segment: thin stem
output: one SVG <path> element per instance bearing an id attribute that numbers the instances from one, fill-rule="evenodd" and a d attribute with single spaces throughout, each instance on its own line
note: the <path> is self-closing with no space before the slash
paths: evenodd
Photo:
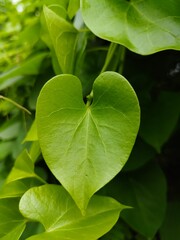
<path id="1" fill-rule="evenodd" d="M 103 68 L 102 67 L 101 73 L 104 72 L 107 68 L 110 62 L 111 61 L 116 49 L 118 45 L 116 43 L 112 43 L 112 41 L 109 47 L 107 55 L 105 61 Z"/>
<path id="2" fill-rule="evenodd" d="M 35 176 L 36 178 L 37 179 L 41 182 L 45 184 L 48 183 L 46 181 L 36 174 Z"/>
<path id="3" fill-rule="evenodd" d="M 121 74 L 123 73 L 124 67 L 125 58 L 126 52 L 126 48 L 125 47 L 121 45 L 120 48 L 121 48 L 120 51 L 121 49 L 120 54 L 120 64 L 118 72 Z"/>
<path id="4" fill-rule="evenodd" d="M 9 102 L 18 108 L 24 111 L 30 115 L 31 115 L 31 112 L 27 109 L 16 102 L 9 98 L 5 97 L 1 95 L 0 94 L 0 99 L 2 99 L 8 102 Z"/>
<path id="5" fill-rule="evenodd" d="M 93 100 L 93 89 L 87 97 L 86 96 L 87 100 L 86 107 L 88 108 L 91 104 Z"/>

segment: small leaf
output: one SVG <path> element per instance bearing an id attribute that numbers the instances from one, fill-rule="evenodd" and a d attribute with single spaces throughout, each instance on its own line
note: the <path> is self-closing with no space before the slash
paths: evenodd
<path id="1" fill-rule="evenodd" d="M 75 62 L 75 49 L 77 38 L 77 30 L 68 22 L 63 18 L 59 16 L 54 12 L 47 7 L 44 7 L 44 14 L 49 32 L 58 61 L 61 69 L 63 73 L 73 73 L 73 69 Z"/>
<path id="2" fill-rule="evenodd" d="M 30 156 L 27 151 L 28 150 L 24 150 L 19 156 L 16 161 L 13 168 L 12 169 L 7 178 L 6 183 L 9 183 L 18 180 L 28 178 L 35 178 L 39 180 L 40 181 L 44 182 L 34 171 L 34 164 Z"/>
<path id="3" fill-rule="evenodd" d="M 123 0 L 110 0 L 112 1 L 102 0 L 98 1 L 94 0 L 81 0 L 81 8 L 84 20 L 87 25 L 93 33 L 101 38 L 124 45 L 132 51 L 141 54 L 149 54 L 166 49 L 175 49 L 180 50 L 180 20 L 179 1 L 175 0 L 168 1 L 160 0 L 148 0 L 144 1 L 130 0 L 131 1 Z"/>
<path id="4" fill-rule="evenodd" d="M 37 132 L 36 121 L 33 121 L 33 122 L 30 129 L 29 130 L 24 140 L 24 142 L 27 141 L 37 141 L 38 139 Z"/>
<path id="5" fill-rule="evenodd" d="M 32 188 L 26 192 L 23 196 L 20 201 L 20 210 L 23 215 L 31 220 L 41 222 L 44 226 L 46 231 L 44 233 L 30 237 L 29 239 L 45 239 L 57 240 L 59 239 L 63 240 L 67 239 L 72 240 L 95 240 L 110 230 L 115 223 L 118 219 L 120 211 L 126 207 L 109 197 L 94 196 L 91 200 L 87 209 L 86 215 L 82 216 L 80 211 L 77 207 L 74 202 L 69 195 L 62 186 L 54 185 L 44 185 L 44 186 Z"/>
<path id="6" fill-rule="evenodd" d="M 37 130 L 41 148 L 46 162 L 52 172 L 70 194 L 78 206 L 83 212 L 86 208 L 89 200 L 94 193 L 108 182 L 121 170 L 128 158 L 135 140 L 139 125 L 139 107 L 137 98 L 132 88 L 125 78 L 117 73 L 111 72 L 107 72 L 102 74 L 95 80 L 93 88 L 94 96 L 93 103 L 89 107 L 84 104 L 83 100 L 81 83 L 77 77 L 70 75 L 60 75 L 50 80 L 43 88 L 38 99 L 37 108 Z"/>
<path id="7" fill-rule="evenodd" d="M 25 227 L 25 220 L 20 213 L 18 208 L 19 200 L 20 199 L 14 198 L 12 199 L 0 199 L 0 239 L 7 240 L 13 239 L 14 240 L 19 239 L 19 237 L 23 231 Z"/>
<path id="8" fill-rule="evenodd" d="M 20 197 L 30 188 L 35 186 L 39 186 L 41 183 L 37 179 L 33 178 L 25 178 L 27 179 L 22 179 L 14 181 L 7 183 L 4 184 L 0 190 L 0 198 L 9 198 Z"/>

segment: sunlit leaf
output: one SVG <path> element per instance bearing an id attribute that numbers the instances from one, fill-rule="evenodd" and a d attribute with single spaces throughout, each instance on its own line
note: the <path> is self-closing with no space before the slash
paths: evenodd
<path id="1" fill-rule="evenodd" d="M 168 1 L 160 0 L 148 0 L 144 1 L 130 0 L 98 0 L 100 1 L 92 0 L 81 0 L 81 8 L 83 16 L 85 22 L 92 32 L 93 32 L 98 36 L 104 39 L 124 45 L 132 51 L 141 54 L 149 54 L 166 49 L 175 49 L 180 50 L 180 20 L 179 1 L 175 0 Z"/>
<path id="2" fill-rule="evenodd" d="M 41 181 L 44 181 L 38 177 L 34 171 L 34 164 L 30 156 L 27 151 L 28 150 L 24 150 L 19 156 L 15 162 L 14 166 L 11 171 L 6 181 L 8 183 L 18 180 L 26 178 L 35 178 Z"/>
<path id="3" fill-rule="evenodd" d="M 20 213 L 18 208 L 19 200 L 18 198 L 15 198 L 11 199 L 0 199 L 0 239 L 7 240 L 12 240 L 10 239 L 17 240 L 18 240 L 25 227 L 25 222 L 26 222 L 22 215 Z"/>
<path id="4" fill-rule="evenodd" d="M 44 7 L 44 14 L 49 32 L 53 45 L 58 61 L 63 73 L 73 73 L 73 70 L 75 62 L 75 48 L 77 39 L 77 34 L 78 34 L 77 30 L 73 27 L 73 25 L 68 22 L 63 18 L 59 16 L 54 12 L 47 7 Z"/>
<path id="5" fill-rule="evenodd" d="M 60 239 L 63 240 L 67 239 L 72 240 L 95 240 L 104 234 L 109 231 L 116 222 L 119 216 L 120 211 L 126 207 L 109 197 L 94 196 L 91 200 L 88 206 L 87 211 L 85 216 L 83 216 L 70 196 L 64 189 L 62 186 L 54 185 L 44 185 L 44 186 L 32 188 L 23 195 L 20 202 L 20 210 L 23 215 L 27 218 L 34 221 L 38 221 L 42 223 L 45 228 L 45 232 L 41 234 L 33 236 L 27 239 L 39 239 L 49 240 L 47 239 L 56 240 Z M 49 197 L 52 197 L 50 202 Z"/>
<path id="6" fill-rule="evenodd" d="M 38 140 L 37 133 L 36 121 L 34 121 L 31 126 L 31 127 L 28 132 L 24 140 L 25 141 L 37 141 Z"/>
<path id="7" fill-rule="evenodd" d="M 121 170 L 128 158 L 135 140 L 139 125 L 139 107 L 137 98 L 132 88 L 126 79 L 117 73 L 107 72 L 102 74 L 95 80 L 93 88 L 94 96 L 92 105 L 88 106 L 83 101 L 81 84 L 77 77 L 70 75 L 60 75 L 50 80 L 43 88 L 38 99 L 37 108 L 37 130 L 41 148 L 46 162 L 52 172 L 71 195 L 81 210 L 84 211 L 87 205 L 89 200 L 94 193 L 108 182 Z"/>

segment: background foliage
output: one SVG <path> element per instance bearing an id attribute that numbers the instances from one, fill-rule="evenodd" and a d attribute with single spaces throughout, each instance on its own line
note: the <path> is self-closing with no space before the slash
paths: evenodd
<path id="1" fill-rule="evenodd" d="M 180 55 L 179 0 L 163 1 L 148 0 L 144 1 L 105 1 L 88 1 L 68 0 L 20 1 L 0 0 L 0 190 L 0 238 L 5 240 L 18 239 L 84 239 L 143 240 L 148 239 L 159 240 L 176 240 L 180 234 L 179 229 L 180 204 L 179 179 L 180 155 L 179 144 L 180 126 L 179 121 L 180 107 Z M 87 208 L 87 214 L 83 216 L 71 197 L 60 184 L 58 180 L 63 183 L 62 177 L 50 170 L 47 159 L 44 160 L 39 143 L 41 132 L 37 133 L 37 127 L 42 129 L 42 134 L 46 134 L 46 127 L 35 121 L 37 99 L 42 88 L 49 79 L 59 74 L 74 74 L 82 83 L 82 97 L 85 103 L 91 102 L 91 95 L 92 85 L 97 86 L 95 79 L 105 71 L 115 71 L 128 79 L 127 90 L 130 82 L 135 91 L 139 100 L 141 111 L 141 122 L 137 138 L 129 159 L 120 172 L 115 178 L 110 177 L 98 188 L 96 184 L 92 194 L 99 189 L 98 194 L 92 197 Z M 43 111 L 47 110 L 52 107 L 48 97 L 54 98 L 55 94 L 48 95 L 38 102 L 38 108 Z M 76 94 L 72 75 L 68 75 L 70 79 L 69 84 L 64 83 L 64 91 L 69 88 L 73 92 L 72 99 L 76 99 L 81 93 Z M 119 95 L 110 94 L 103 100 L 103 104 L 111 99 L 117 104 Z M 109 93 L 118 92 L 119 86 L 113 79 Z M 129 139 L 134 128 L 129 131 L 129 127 L 122 122 L 123 128 Z M 50 119 L 49 123 L 44 123 L 50 130 L 56 123 L 55 119 Z M 101 163 L 101 170 L 108 173 L 109 169 Z M 122 89 L 122 94 L 128 95 L 127 99 L 134 96 Z M 111 148 L 117 149 L 113 136 Z M 58 95 L 54 102 L 61 102 L 62 97 Z M 130 148 L 134 144 L 123 138 Z M 127 109 L 130 105 L 127 100 L 123 108 Z M 69 113 L 71 120 L 74 113 Z M 79 201 L 72 196 L 78 205 Z M 102 84 L 97 92 L 101 92 Z"/>

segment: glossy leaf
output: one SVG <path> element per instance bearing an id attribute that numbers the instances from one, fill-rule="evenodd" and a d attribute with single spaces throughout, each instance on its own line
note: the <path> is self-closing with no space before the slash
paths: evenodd
<path id="1" fill-rule="evenodd" d="M 11 199 L 0 199 L 0 239 L 7 240 L 11 240 L 11 239 L 15 240 L 17 239 L 18 240 L 25 227 L 25 220 L 20 213 L 18 207 L 19 199 L 15 198 Z"/>
<path id="2" fill-rule="evenodd" d="M 94 196 L 90 202 L 85 216 L 81 215 L 81 213 L 68 193 L 64 189 L 62 186 L 54 185 L 44 185 L 44 186 L 32 188 L 24 194 L 20 201 L 20 210 L 23 215 L 27 218 L 34 221 L 38 221 L 42 223 L 45 228 L 45 232 L 41 234 L 33 236 L 27 239 L 35 240 L 36 239 L 40 240 L 43 239 L 59 240 L 58 239 L 64 240 L 66 239 L 73 240 L 95 240 L 104 234 L 109 231 L 116 222 L 119 216 L 120 211 L 126 207 L 109 197 Z M 51 202 L 49 199 L 51 195 Z"/>
<path id="3" fill-rule="evenodd" d="M 135 140 L 139 125 L 139 107 L 137 98 L 132 88 L 126 79 L 117 73 L 107 72 L 102 74 L 95 80 L 93 88 L 94 96 L 92 105 L 88 106 L 83 102 L 81 82 L 76 77 L 71 75 L 60 75 L 50 80 L 43 88 L 38 99 L 37 108 L 37 127 L 40 144 L 45 160 L 51 171 L 71 195 L 81 210 L 85 210 L 89 200 L 94 193 L 108 182 L 121 170 L 128 158 Z"/>
<path id="4" fill-rule="evenodd" d="M 38 159 L 41 154 L 41 150 L 39 144 L 39 143 L 40 142 L 37 141 L 33 142 L 30 148 L 29 153 L 31 160 L 32 158 L 33 163 L 35 163 Z"/>
<path id="5" fill-rule="evenodd" d="M 27 141 L 37 141 L 38 140 L 37 133 L 36 121 L 34 121 L 31 126 L 31 127 L 28 132 L 24 140 L 24 142 Z"/>
<path id="6" fill-rule="evenodd" d="M 74 26 L 65 20 L 65 19 L 58 15 L 47 7 L 44 7 L 44 14 L 49 32 L 58 61 L 61 69 L 63 73 L 73 73 L 74 64 L 75 58 L 75 48 L 77 39 L 77 30 L 73 27 Z"/>
<path id="7" fill-rule="evenodd" d="M 15 240 L 19 240 L 19 239 L 25 228 L 25 223 L 23 222 L 16 227 L 11 230 L 8 231 L 7 234 L 6 234 L 2 237 L 0 239 L 3 240 L 13 240 L 11 239 Z M 12 220 L 13 222 L 13 219 Z"/>
<path id="8" fill-rule="evenodd" d="M 43 182 L 43 181 L 39 176 L 38 177 L 34 171 L 34 164 L 30 156 L 27 151 L 28 150 L 24 150 L 19 156 L 16 161 L 13 168 L 12 169 L 8 177 L 6 182 L 9 183 L 18 180 L 26 178 L 36 178 L 41 181 Z"/>
<path id="9" fill-rule="evenodd" d="M 166 207 L 166 183 L 164 175 L 160 168 L 156 164 L 152 163 L 148 163 L 148 164 L 136 171 L 124 174 L 110 183 L 107 187 L 107 194 L 113 197 L 124 204 L 133 207 L 130 209 L 124 210 L 121 215 L 122 219 L 130 225 L 135 230 L 143 235 L 148 238 L 152 238 L 156 233 L 163 221 L 165 215 Z"/>
<path id="10" fill-rule="evenodd" d="M 95 0 L 81 0 L 81 8 L 84 20 L 87 25 L 93 33 L 101 38 L 124 45 L 132 51 L 141 54 L 149 54 L 166 49 L 175 49 L 180 50 L 180 30 L 179 28 L 180 22 L 179 1 L 175 0 L 168 1 L 158 0 L 148 0 L 144 1 L 132 0 L 110 0 L 112 1 L 104 0 L 97 1 Z"/>
<path id="11" fill-rule="evenodd" d="M 0 190 L 0 198 L 11 198 L 20 197 L 30 188 L 35 186 L 39 186 L 41 183 L 41 182 L 34 178 L 25 178 L 27 179 L 22 179 L 10 182 L 9 183 L 5 183 Z"/>

